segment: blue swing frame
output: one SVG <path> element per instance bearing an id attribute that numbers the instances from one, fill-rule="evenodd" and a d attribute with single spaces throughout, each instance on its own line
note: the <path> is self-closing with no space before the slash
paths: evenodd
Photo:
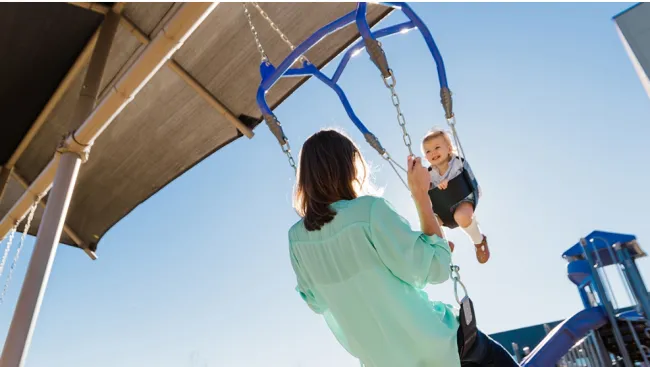
<path id="1" fill-rule="evenodd" d="M 260 66 L 261 81 L 257 92 L 256 101 L 266 122 L 285 152 L 289 150 L 288 141 L 278 120 L 266 101 L 266 94 L 279 79 L 286 77 L 296 77 L 313 76 L 332 89 L 338 96 L 348 116 L 370 144 L 381 155 L 386 159 L 387 153 L 373 133 L 367 128 L 355 113 L 345 93 L 339 85 L 338 81 L 353 55 L 365 48 L 365 41 L 372 41 L 416 28 L 420 31 L 436 64 L 438 78 L 441 90 L 442 103 L 446 118 L 450 120 L 454 118 L 444 63 L 436 44 L 429 30 L 421 19 L 406 2 L 380 2 L 379 4 L 401 10 L 410 20 L 372 32 L 366 18 L 367 2 L 358 2 L 356 9 L 322 27 L 294 49 L 280 64 L 277 68 L 268 61 L 263 61 Z M 331 78 L 327 76 L 311 63 L 304 61 L 300 67 L 291 68 L 295 61 L 327 36 L 355 22 L 362 38 L 347 50 Z M 468 178 L 475 194 L 475 205 L 478 205 L 478 184 L 465 159 L 465 171 L 470 175 L 462 175 Z"/>

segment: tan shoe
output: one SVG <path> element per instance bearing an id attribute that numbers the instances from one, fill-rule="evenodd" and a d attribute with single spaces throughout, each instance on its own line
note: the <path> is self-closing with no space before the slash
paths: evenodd
<path id="1" fill-rule="evenodd" d="M 483 241 L 479 244 L 475 244 L 476 256 L 479 263 L 483 264 L 487 262 L 490 256 L 490 253 L 487 241 L 487 237 L 483 235 Z"/>

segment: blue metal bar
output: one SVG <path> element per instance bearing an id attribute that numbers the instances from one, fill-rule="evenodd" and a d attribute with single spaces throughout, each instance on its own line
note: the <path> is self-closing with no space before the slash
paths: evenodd
<path id="1" fill-rule="evenodd" d="M 256 97 L 257 104 L 263 114 L 273 115 L 273 114 L 266 100 L 265 96 L 268 91 L 281 77 L 301 55 L 305 53 L 328 35 L 354 22 L 355 18 L 355 11 L 353 11 L 322 27 L 294 49 L 277 68 L 262 63 L 261 67 L 262 71 L 262 78 Z M 264 72 L 268 69 L 268 73 Z"/>
<path id="2" fill-rule="evenodd" d="M 282 77 L 297 77 L 310 76 L 314 74 L 308 68 L 304 67 L 299 67 L 301 68 L 293 68 L 286 71 Z"/>
<path id="3" fill-rule="evenodd" d="M 402 31 L 409 30 L 417 27 L 412 21 L 407 21 L 402 23 L 381 29 L 372 33 L 375 38 L 380 38 L 394 34 Z"/>
<path id="4" fill-rule="evenodd" d="M 355 44 L 346 52 L 338 66 L 332 78 L 333 82 L 337 82 L 345 68 L 355 52 L 363 50 L 365 47 L 363 39 Z M 372 33 L 375 39 L 381 38 L 395 34 L 401 32 L 405 30 L 410 30 L 416 27 L 412 21 L 409 21 L 402 23 L 382 29 Z"/>
<path id="5" fill-rule="evenodd" d="M 590 300 L 586 291 L 584 288 L 579 288 L 579 294 L 585 308 L 585 309 L 591 307 L 592 307 Z"/>
<path id="6" fill-rule="evenodd" d="M 363 124 L 354 111 L 347 97 L 341 87 L 335 82 L 329 78 L 311 63 L 305 63 L 302 67 L 289 69 L 284 73 L 283 77 L 293 77 L 314 76 L 319 80 L 332 89 L 338 96 L 348 116 L 353 122 L 355 125 L 364 135 L 370 133 L 364 124 Z"/>
<path id="7" fill-rule="evenodd" d="M 336 92 L 348 116 L 353 122 L 356 126 L 364 135 L 370 133 L 369 131 L 361 121 L 356 114 L 351 106 L 347 97 L 341 87 L 330 79 L 313 65 L 309 64 L 310 65 L 305 65 L 302 69 L 309 72 L 312 75 L 323 82 L 326 85 Z"/>
<path id="8" fill-rule="evenodd" d="M 363 41 L 359 41 L 355 45 L 348 49 L 348 50 L 339 64 L 336 71 L 331 79 L 335 83 L 337 83 L 345 67 L 346 67 L 354 52 L 362 50 L 364 48 Z M 410 21 L 409 21 L 382 29 L 372 33 L 376 38 L 380 38 L 384 37 L 415 28 L 415 25 Z M 314 75 L 309 71 L 305 70 L 304 66 L 299 68 L 290 68 L 280 77 L 300 77 Z"/>
<path id="9" fill-rule="evenodd" d="M 367 4 L 364 2 L 359 2 L 357 6 L 355 17 L 356 24 L 360 34 L 363 39 L 370 39 L 374 40 L 374 38 L 369 25 L 366 18 Z"/>
<path id="10" fill-rule="evenodd" d="M 328 35 L 354 22 L 355 11 L 353 11 L 334 21 L 324 26 L 311 35 L 309 38 L 295 48 L 268 78 L 264 78 L 260 86 L 266 90 L 267 90 L 280 79 L 281 75 L 283 75 L 299 57 L 305 53 Z"/>
<path id="11" fill-rule="evenodd" d="M 443 60 L 432 36 L 429 30 L 421 19 L 406 2 L 383 2 L 379 4 L 390 6 L 394 8 L 399 9 L 411 20 L 420 31 L 435 61 L 440 85 L 441 88 L 448 88 L 448 84 Z"/>

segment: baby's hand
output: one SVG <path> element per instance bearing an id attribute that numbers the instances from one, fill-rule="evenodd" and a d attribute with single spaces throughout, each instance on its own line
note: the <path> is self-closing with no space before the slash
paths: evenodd
<path id="1" fill-rule="evenodd" d="M 448 180 L 445 180 L 441 182 L 437 187 L 441 190 L 445 190 L 447 188 L 448 184 Z"/>

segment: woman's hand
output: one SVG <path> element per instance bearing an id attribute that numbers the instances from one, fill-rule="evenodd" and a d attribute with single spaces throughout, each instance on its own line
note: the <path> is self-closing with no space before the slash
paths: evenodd
<path id="1" fill-rule="evenodd" d="M 421 230 L 428 235 L 435 235 L 444 238 L 441 228 L 435 217 L 432 207 L 428 192 L 431 186 L 431 178 L 428 171 L 421 163 L 421 159 L 409 155 L 407 165 L 407 172 L 408 184 L 417 209 L 420 222 Z"/>
<path id="2" fill-rule="evenodd" d="M 414 196 L 425 194 L 429 191 L 431 184 L 431 179 L 429 174 L 427 170 L 421 163 L 421 158 L 412 156 L 409 156 L 407 163 L 407 175 L 408 185 L 411 192 Z"/>

